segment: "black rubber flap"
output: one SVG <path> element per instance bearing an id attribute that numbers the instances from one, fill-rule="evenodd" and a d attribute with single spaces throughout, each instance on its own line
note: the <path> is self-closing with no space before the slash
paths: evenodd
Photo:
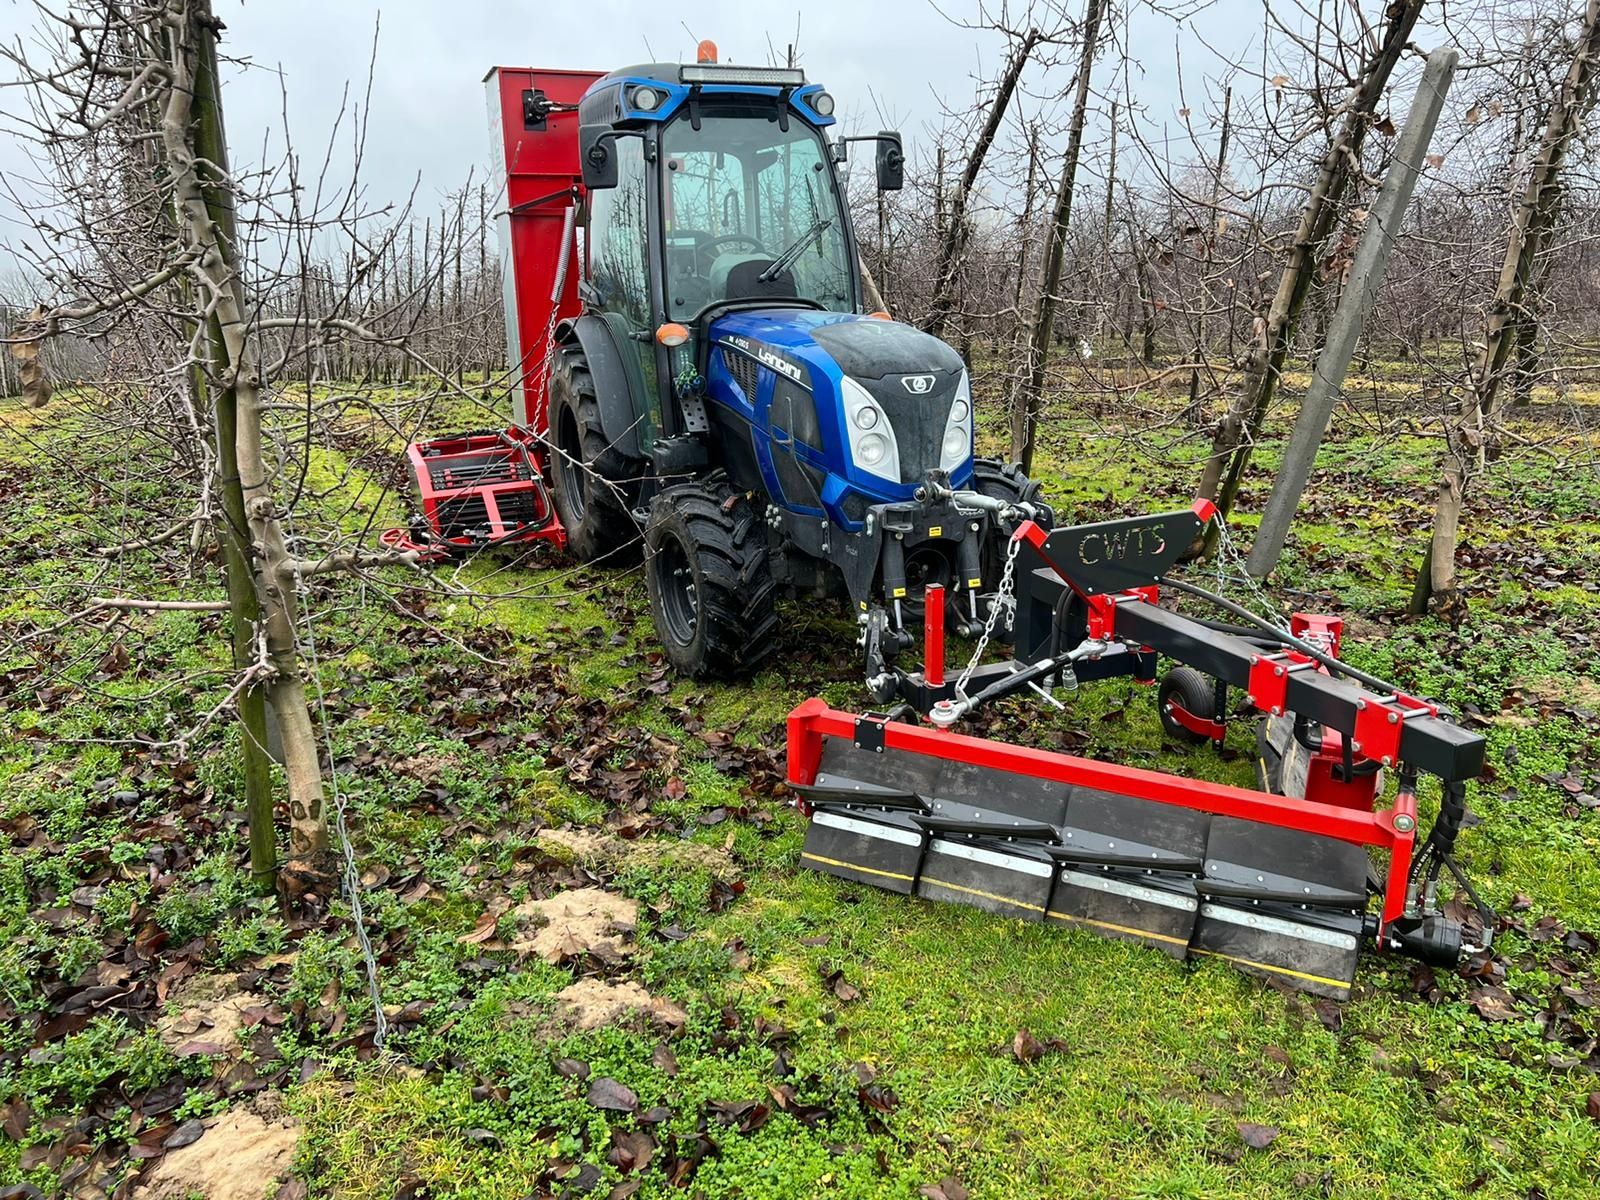
<path id="1" fill-rule="evenodd" d="M 1369 858 L 1362 847 L 1339 840 L 1233 818 L 1215 817 L 1206 849 L 1205 877 L 1246 889 L 1259 888 L 1262 892 L 1277 895 L 1304 895 L 1308 903 L 1365 895 Z"/>
<path id="2" fill-rule="evenodd" d="M 1186 808 L 1086 789 L 1074 789 L 1069 796 L 1066 824 L 1062 830 L 1062 851 L 1057 857 L 1089 865 L 1142 866 L 1150 869 L 1198 873 L 1204 860 L 1211 821 L 1210 815 Z"/>
<path id="3" fill-rule="evenodd" d="M 1047 921 L 1083 927 L 1104 937 L 1141 942 L 1180 959 L 1186 959 L 1195 924 L 1199 901 L 1193 883 L 1185 877 L 1154 873 L 1062 866 L 1048 906 Z"/>
<path id="4" fill-rule="evenodd" d="M 1065 817 L 1068 790 L 1059 784 L 1035 777 L 950 762 L 927 756 L 888 748 L 881 753 L 864 752 L 843 739 L 827 738 L 824 745 L 816 784 L 834 786 L 854 784 L 910 792 L 929 798 L 934 812 L 953 812 L 951 805 L 998 813 L 1029 822 L 1060 825 Z"/>
<path id="5" fill-rule="evenodd" d="M 951 838 L 935 836 L 929 840 L 915 894 L 928 899 L 966 904 L 1002 915 L 1041 921 L 1049 901 L 1055 871 L 1053 862 L 1035 842 L 1009 842 L 987 838 Z"/>
<path id="6" fill-rule="evenodd" d="M 801 855 L 801 866 L 902 894 L 911 894 L 920 868 L 925 836 L 905 813 L 878 809 L 848 809 L 829 807 L 813 812 Z"/>
<path id="7" fill-rule="evenodd" d="M 1347 998 L 1354 976 L 1364 928 L 1360 911 L 1266 901 L 1231 894 L 1202 896 L 1192 949 L 1196 953 L 1224 958 L 1235 966 L 1309 992 L 1338 999 Z M 1224 881 L 1230 892 L 1257 887 L 1275 896 L 1303 894 L 1309 902 L 1364 894 L 1368 862 L 1364 848 L 1327 838 L 1231 818 L 1214 819 L 1206 857 L 1206 878 Z"/>
<path id="8" fill-rule="evenodd" d="M 940 761 L 925 756 L 888 752 L 880 754 L 860 750 L 846 739 L 826 738 L 815 784 L 830 787 L 897 790 L 932 797 L 939 775 Z"/>

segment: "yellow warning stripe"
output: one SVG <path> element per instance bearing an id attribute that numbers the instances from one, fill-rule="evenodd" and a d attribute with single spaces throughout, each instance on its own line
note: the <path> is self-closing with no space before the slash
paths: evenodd
<path id="1" fill-rule="evenodd" d="M 1330 978 L 1264 963 L 1214 950 L 1198 947 L 1190 947 L 1193 953 L 1217 957 L 1239 964 L 1274 973 L 1323 984 L 1348 991 L 1351 985 L 1347 980 Z"/>
<path id="2" fill-rule="evenodd" d="M 1294 970 L 1204 948 L 1191 946 L 1185 940 L 1167 935 L 1059 912 L 997 894 L 935 879 L 923 874 L 920 882 L 1023 909 L 1042 913 L 1049 917 L 1131 935 L 1188 947 L 1192 953 L 1210 956 L 1273 973 L 1322 984 L 1347 991 L 1351 985 L 1347 981 Z M 919 882 L 911 876 L 869 867 L 803 851 L 801 858 L 826 865 L 909 882 Z"/>
<path id="3" fill-rule="evenodd" d="M 1179 946 L 1188 946 L 1186 939 L 1061 912 L 1050 910 L 1045 913 L 1047 917 L 1080 924 L 1128 935 L 1157 940 Z"/>
<path id="4" fill-rule="evenodd" d="M 1002 903 L 1042 914 L 1046 910 L 1041 906 L 1023 902 L 1004 896 L 981 890 L 937 880 L 923 874 L 920 882 Z"/>
<path id="5" fill-rule="evenodd" d="M 887 871 L 827 857 L 803 851 L 801 858 L 827 865 L 908 882 L 914 882 L 914 877 L 899 873 Z"/>

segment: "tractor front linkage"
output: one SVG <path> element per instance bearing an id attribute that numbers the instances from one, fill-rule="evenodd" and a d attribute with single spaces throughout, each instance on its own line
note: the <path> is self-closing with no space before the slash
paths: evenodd
<path id="1" fill-rule="evenodd" d="M 802 865 L 857 882 L 1142 942 L 1180 958 L 1210 955 L 1315 994 L 1345 998 L 1364 944 L 1450 967 L 1468 952 L 1463 924 L 1441 911 L 1437 883 L 1447 870 L 1478 911 L 1472 934 L 1487 944 L 1495 921 L 1452 858 L 1465 813 L 1466 784 L 1484 768 L 1484 739 L 1451 723 L 1438 708 L 1339 662 L 1340 620 L 1297 613 L 1288 630 L 1166 573 L 1215 512 L 1204 500 L 1188 510 L 1049 531 L 1023 520 L 1009 547 L 1007 573 L 971 663 L 953 680 L 944 672 L 943 597 L 929 588 L 922 671 L 885 666 L 868 682 L 890 711 L 852 715 L 808 699 L 788 717 L 788 777 L 810 817 Z M 1153 684 L 1159 655 L 1175 662 L 1157 690 L 1162 722 L 1181 741 L 1223 743 L 1233 694 L 1256 724 L 1258 790 L 1216 784 L 965 735 L 954 729 L 966 715 L 1002 697 L 1032 690 L 1053 704 L 1057 690 L 1122 674 Z M 1218 604 L 1242 624 L 1196 619 L 1158 604 L 1162 587 Z M 1422 773 L 1441 781 L 1437 818 L 1419 845 L 1417 782 Z M 1008 635 L 1014 652 L 1007 661 L 980 664 L 984 642 Z M 1387 806 L 1381 805 L 1385 769 L 1398 780 Z M 1388 854 L 1381 869 L 1367 848 Z"/>

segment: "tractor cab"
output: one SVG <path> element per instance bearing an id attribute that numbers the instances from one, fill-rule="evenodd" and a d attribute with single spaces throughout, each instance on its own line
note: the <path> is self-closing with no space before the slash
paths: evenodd
<path id="1" fill-rule="evenodd" d="M 627 411 L 613 414 L 641 435 L 639 445 L 658 475 L 677 476 L 719 462 L 742 484 L 759 487 L 783 473 L 801 494 L 789 498 L 821 516 L 820 479 L 799 485 L 807 466 L 826 469 L 817 418 L 796 413 L 795 397 L 778 380 L 816 391 L 804 353 L 820 313 L 847 322 L 859 321 L 864 304 L 856 249 L 838 163 L 844 161 L 845 141 L 829 142 L 834 99 L 797 69 L 701 64 L 648 64 L 615 71 L 594 82 L 578 105 L 580 163 L 588 197 L 583 316 L 569 331 L 588 350 L 604 324 L 628 387 Z M 880 185 L 898 188 L 901 174 L 898 134 L 877 134 Z M 904 329 L 926 345 L 918 369 L 931 354 L 951 366 L 948 347 Z M 734 313 L 760 314 L 763 337 L 753 337 L 751 322 L 720 321 Z M 581 458 L 576 418 L 565 427 L 566 449 Z M 809 434 L 810 457 L 796 443 L 795 434 Z M 888 457 L 888 439 L 879 436 L 880 463 Z"/>
<path id="2" fill-rule="evenodd" d="M 693 64 L 643 64 L 606 73 L 497 67 L 487 75 L 504 269 L 512 427 L 413 444 L 408 450 L 421 513 L 409 531 L 394 531 L 391 544 L 437 555 L 548 539 L 590 562 L 644 561 L 654 620 L 669 661 L 691 676 L 749 673 L 773 650 L 778 596 L 846 598 L 859 624 L 867 676 L 887 687 L 892 663 L 926 615 L 964 636 L 984 635 L 1010 535 L 1022 520 L 1051 521 L 1037 486 L 1013 466 L 974 457 L 974 402 L 966 362 L 946 343 L 869 305 L 842 174 L 851 142 L 872 144 L 876 186 L 901 188 L 904 158 L 898 133 L 833 138 L 835 99 L 798 69 L 720 64 L 708 42 Z"/>

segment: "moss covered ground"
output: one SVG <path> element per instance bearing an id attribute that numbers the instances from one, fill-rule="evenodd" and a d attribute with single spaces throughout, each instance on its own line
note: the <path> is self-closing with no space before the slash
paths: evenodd
<path id="1" fill-rule="evenodd" d="M 1517 422 L 1530 439 L 1559 423 L 1584 470 L 1527 452 L 1498 461 L 1468 506 L 1462 558 L 1470 606 L 1461 626 L 1401 616 L 1426 532 L 1439 443 L 1367 406 L 1345 420 L 1325 451 L 1280 577 L 1285 602 L 1349 617 L 1348 658 L 1449 704 L 1489 740 L 1490 775 L 1475 789 L 1461 856 L 1505 919 L 1494 951 L 1458 975 L 1371 956 L 1348 1004 L 1315 1003 L 1208 962 L 1185 964 L 1128 945 L 875 892 L 796 869 L 803 824 L 780 789 L 783 715 L 808 694 L 861 706 L 848 617 L 819 605 L 787 606 L 774 664 L 746 683 L 697 687 L 660 664 L 638 573 L 576 569 L 544 553 L 481 560 L 422 580 L 397 571 L 380 588 L 319 582 L 318 658 L 335 774 L 354 834 L 391 1036 L 380 1054 L 346 904 L 288 912 L 247 885 L 235 730 L 213 732 L 182 754 L 128 743 L 184 728 L 226 691 L 220 617 L 171 611 L 64 629 L 45 646 L 0 642 L 0 1187 L 111 1193 L 188 1122 L 280 1093 L 301 1131 L 291 1194 L 377 1200 L 430 1196 L 977 1197 L 1585 1197 L 1600 1194 L 1600 955 L 1600 665 L 1598 407 L 1546 396 Z M 75 437 L 87 409 L 61 399 L 42 413 L 0 407 L 0 623 L 27 632 L 85 588 L 79 554 L 106 526 L 84 510 L 84 477 L 111 481 L 121 448 Z M 1065 514 L 1092 520 L 1185 500 L 1200 445 L 1070 416 L 1049 425 L 1041 474 Z M 1220 757 L 1164 743 L 1148 690 L 1111 683 L 1082 690 L 1063 715 L 1008 709 L 1006 729 L 1021 740 L 1212 779 L 1249 782 L 1246 733 Z M 558 965 L 517 954 L 510 906 L 590 884 L 639 903 L 625 956 L 576 951 Z M 225 1045 L 175 1045 L 156 1031 L 192 980 L 227 972 L 252 996 L 254 1018 Z M 578 1028 L 556 997 L 579 976 L 635 983 L 684 1010 L 681 1024 Z M 328 451 L 314 462 L 315 503 L 352 530 L 389 514 L 365 459 Z M 221 595 L 204 563 L 191 580 L 127 574 L 129 594 Z M 1242 499 L 1237 537 L 1246 543 L 1278 448 L 1266 443 Z M 540 835 L 561 827 L 607 835 L 624 853 L 562 849 Z M 76 478 L 40 454 L 41 445 L 83 468 Z"/>

